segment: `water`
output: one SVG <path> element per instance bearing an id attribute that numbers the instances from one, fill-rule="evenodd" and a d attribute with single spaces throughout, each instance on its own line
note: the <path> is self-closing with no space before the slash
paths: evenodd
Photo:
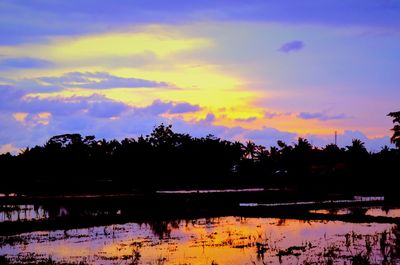
<path id="1" fill-rule="evenodd" d="M 347 208 L 326 209 L 310 210 L 311 213 L 324 214 L 344 215 L 357 214 L 361 213 L 364 215 L 368 216 L 381 217 L 400 218 L 400 209 L 396 208 L 374 207 L 351 207 Z"/>
<path id="2" fill-rule="evenodd" d="M 24 221 L 41 220 L 49 218 L 49 212 L 44 209 L 40 206 L 32 205 L 1 205 L 0 208 L 0 222 L 11 221 Z"/>
<path id="3" fill-rule="evenodd" d="M 143 264 L 200 264 L 273 264 L 302 264 L 306 262 L 327 262 L 331 259 L 334 264 L 342 264 L 345 260 L 349 265 L 353 256 L 360 253 L 368 256 L 372 264 L 381 264 L 385 256 L 400 248 L 400 232 L 395 224 L 359 224 L 334 221 L 303 221 L 292 219 L 264 218 L 245 218 L 230 216 L 204 219 L 159 221 L 144 223 L 131 223 L 92 227 L 83 229 L 32 232 L 8 237 L 0 237 L 0 254 L 15 260 L 24 257 L 46 258 L 51 256 L 53 260 L 75 262 L 85 261 L 90 264 Z M 392 256 L 395 263 L 399 264 L 400 260 Z M 386 241 L 381 243 L 384 236 Z"/>
<path id="4" fill-rule="evenodd" d="M 57 218 L 70 215 L 71 210 L 67 207 L 57 206 L 45 207 L 41 205 L 25 204 L 27 205 L 0 205 L 0 223 L 7 222 L 41 220 L 52 218 Z M 344 200 L 304 201 L 296 202 L 263 203 L 240 203 L 239 206 L 244 207 L 277 207 L 282 206 L 325 205 L 344 203 L 348 204 L 360 202 L 375 202 L 384 201 L 384 197 L 364 197 L 356 196 L 352 199 Z M 255 188 L 253 189 L 239 189 L 233 190 L 229 189 L 221 190 L 196 190 L 162 191 L 158 191 L 158 193 L 175 194 L 208 193 L 219 193 L 242 192 L 257 192 L 261 189 Z M 364 208 L 366 209 L 364 214 L 374 216 L 400 217 L 400 209 L 394 209 Z M 78 209 L 79 215 L 90 215 L 94 216 L 121 212 L 121 209 L 117 209 L 114 207 L 106 209 L 93 208 L 91 209 Z M 346 208 L 342 209 L 336 209 L 334 213 L 340 215 L 351 213 L 351 208 Z M 83 195 L 84 196 L 72 196 L 75 198 L 91 198 L 100 197 L 100 195 Z M 312 213 L 332 213 L 331 211 L 325 210 L 313 210 Z M 101 195 L 104 197 L 113 197 L 113 195 Z M 68 198 L 70 196 L 63 196 L 64 198 Z"/>
<path id="5" fill-rule="evenodd" d="M 354 198 L 353 199 L 341 200 L 331 200 L 309 201 L 291 202 L 287 202 L 281 203 L 283 202 L 275 203 L 240 203 L 241 208 L 242 207 L 268 207 L 287 206 L 294 206 L 298 205 L 299 206 L 303 205 L 330 204 L 350 203 L 367 202 L 377 202 L 384 201 L 384 197 L 382 196 L 377 196 L 373 197 L 367 196 L 354 196 Z"/>
<path id="6" fill-rule="evenodd" d="M 254 192 L 271 191 L 275 191 L 280 189 L 274 189 L 254 188 L 248 188 L 246 189 L 222 189 L 202 190 L 180 190 L 162 191 L 158 191 L 155 193 L 166 194 L 181 194 L 206 193 L 228 193 L 247 192 Z"/>

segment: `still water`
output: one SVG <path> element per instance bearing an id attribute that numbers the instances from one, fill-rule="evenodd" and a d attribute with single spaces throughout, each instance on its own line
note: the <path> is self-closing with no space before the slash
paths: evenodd
<path id="1" fill-rule="evenodd" d="M 58 261 L 78 262 L 83 261 L 89 264 L 190 264 L 194 265 L 229 264 L 305 264 L 309 263 L 328 264 L 350 264 L 355 257 L 367 258 L 371 264 L 381 264 L 384 259 L 400 265 L 398 257 L 400 250 L 400 232 L 395 224 L 360 224 L 335 221 L 303 221 L 292 219 L 262 218 L 244 218 L 231 216 L 226 217 L 187 220 L 159 221 L 155 222 L 118 224 L 80 229 L 34 232 L 0 238 L 0 254 L 15 260 L 22 260 L 26 258 L 44 259 L 49 257 Z M 376 210 L 373 214 L 380 214 Z"/>

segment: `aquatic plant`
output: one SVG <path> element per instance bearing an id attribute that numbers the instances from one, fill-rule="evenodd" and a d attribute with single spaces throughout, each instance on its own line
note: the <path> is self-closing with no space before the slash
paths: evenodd
<path id="1" fill-rule="evenodd" d="M 38 260 L 34 257 L 29 257 L 29 260 L 25 259 L 21 260 L 20 259 L 14 260 L 10 259 L 5 256 L 0 256 L 0 264 L 3 265 L 19 265 L 23 264 L 24 265 L 87 265 L 87 263 L 83 261 L 77 262 L 72 262 L 56 261 L 51 258 L 53 257 L 49 257 L 47 258 L 42 260 Z"/>
<path id="2" fill-rule="evenodd" d="M 352 257 L 352 265 L 368 265 L 372 264 L 370 262 L 369 256 L 366 254 L 359 253 Z"/>
<path id="3" fill-rule="evenodd" d="M 130 265 L 138 265 L 140 261 L 141 256 L 140 252 L 141 244 L 136 242 L 135 241 L 132 245 L 134 246 L 132 250 L 132 263 L 131 261 Z"/>

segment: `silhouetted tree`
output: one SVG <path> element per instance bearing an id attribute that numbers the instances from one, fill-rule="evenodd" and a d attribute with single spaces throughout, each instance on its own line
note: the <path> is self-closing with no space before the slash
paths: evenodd
<path id="1" fill-rule="evenodd" d="M 257 147 L 255 143 L 251 141 L 247 141 L 245 145 L 243 146 L 244 152 L 244 156 L 249 159 L 254 159 L 256 157 Z"/>
<path id="2" fill-rule="evenodd" d="M 312 146 L 307 139 L 301 138 L 302 137 L 298 138 L 298 142 L 294 145 L 294 149 L 295 151 L 303 153 L 308 152 L 312 150 Z"/>
<path id="3" fill-rule="evenodd" d="M 346 147 L 349 151 L 350 152 L 356 154 L 363 154 L 367 153 L 367 151 L 365 147 L 365 143 L 363 142 L 359 139 L 353 139 L 352 141 L 352 145 L 350 146 L 346 146 Z"/>
<path id="4" fill-rule="evenodd" d="M 278 147 L 266 148 L 251 141 L 244 143 L 228 141 L 211 135 L 199 138 L 173 131 L 171 125 L 160 124 L 149 135 L 123 139 L 122 141 L 114 140 L 97 139 L 93 136 L 82 136 L 78 134 L 65 134 L 52 137 L 43 145 L 25 149 L 18 155 L 14 156 L 10 154 L 0 155 L 0 168 L 4 172 L 15 172 L 12 177 L 2 175 L 0 179 L 0 192 L 18 191 L 25 192 L 56 192 L 125 191 L 140 190 L 145 192 L 159 189 L 204 188 L 243 186 L 276 186 L 297 189 L 310 189 L 339 191 L 364 190 L 379 190 L 395 194 L 395 185 L 386 184 L 393 182 L 400 162 L 400 153 L 398 149 L 391 149 L 386 146 L 379 153 L 369 153 L 360 139 L 353 139 L 352 144 L 343 149 L 331 143 L 324 148 L 315 148 L 307 139 L 301 138 L 291 145 L 281 141 L 276 142 Z M 400 118 L 398 113 L 389 113 L 394 119 L 395 126 L 392 141 L 399 147 L 398 129 Z"/>
<path id="5" fill-rule="evenodd" d="M 395 144 L 397 148 L 399 148 L 400 150 L 400 111 L 396 112 L 391 112 L 387 115 L 393 118 L 394 127 L 391 129 L 393 132 L 393 134 L 391 138 L 391 142 Z"/>

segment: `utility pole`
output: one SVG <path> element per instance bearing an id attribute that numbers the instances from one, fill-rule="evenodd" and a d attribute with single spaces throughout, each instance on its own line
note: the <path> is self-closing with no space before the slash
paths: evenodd
<path id="1" fill-rule="evenodd" d="M 335 141 L 334 142 L 337 147 L 337 131 L 335 131 L 334 138 L 335 136 Z"/>

